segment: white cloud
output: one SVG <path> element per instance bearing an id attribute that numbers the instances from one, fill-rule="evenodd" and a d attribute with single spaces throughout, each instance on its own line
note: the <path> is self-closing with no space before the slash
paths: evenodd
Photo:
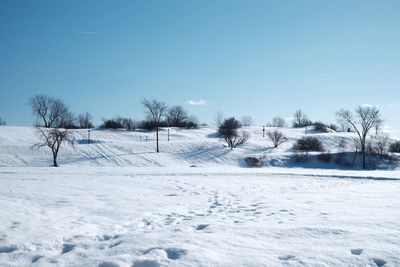
<path id="1" fill-rule="evenodd" d="M 186 104 L 191 105 L 206 105 L 208 104 L 207 101 L 200 99 L 198 100 L 189 100 L 185 102 Z"/>

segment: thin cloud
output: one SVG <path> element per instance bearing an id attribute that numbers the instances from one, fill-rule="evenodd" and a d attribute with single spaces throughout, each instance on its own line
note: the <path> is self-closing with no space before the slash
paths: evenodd
<path id="1" fill-rule="evenodd" d="M 207 101 L 200 99 L 198 100 L 189 100 L 185 102 L 186 104 L 191 105 L 200 105 L 198 106 L 202 105 L 203 106 L 208 104 Z"/>

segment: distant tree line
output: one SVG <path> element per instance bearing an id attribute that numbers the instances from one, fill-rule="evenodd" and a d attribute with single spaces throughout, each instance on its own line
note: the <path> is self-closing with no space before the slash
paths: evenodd
<path id="1" fill-rule="evenodd" d="M 1 116 L 0 118 L 0 126 L 5 125 L 6 125 L 6 121 L 4 119 L 3 120 Z"/>

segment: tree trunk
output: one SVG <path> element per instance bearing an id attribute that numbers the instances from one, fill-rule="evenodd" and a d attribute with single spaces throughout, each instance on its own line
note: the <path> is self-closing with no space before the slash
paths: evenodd
<path id="1" fill-rule="evenodd" d="M 157 125 L 156 130 L 156 152 L 159 153 L 159 128 Z"/>
<path id="2" fill-rule="evenodd" d="M 54 167 L 58 167 L 57 160 L 57 154 L 53 152 L 53 165 Z"/>
<path id="3" fill-rule="evenodd" d="M 365 154 L 365 143 L 363 143 L 362 146 L 362 159 L 363 169 L 366 169 Z"/>

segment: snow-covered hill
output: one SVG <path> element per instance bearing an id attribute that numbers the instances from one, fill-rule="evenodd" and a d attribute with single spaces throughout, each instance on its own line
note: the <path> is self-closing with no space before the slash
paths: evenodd
<path id="1" fill-rule="evenodd" d="M 232 151 L 228 148 L 224 147 L 225 143 L 217 136 L 215 128 L 208 127 L 194 130 L 178 129 L 170 128 L 170 141 L 167 140 L 167 130 L 163 129 L 160 134 L 160 154 L 155 153 L 155 132 L 134 131 L 134 132 L 103 130 L 91 130 L 91 137 L 92 143 L 87 144 L 87 130 L 74 130 L 75 145 L 63 145 L 58 159 L 61 166 L 126 166 L 141 167 L 162 166 L 166 167 L 183 166 L 197 166 L 201 167 L 224 166 L 244 166 L 243 158 L 252 156 L 263 159 L 267 166 L 273 166 L 294 167 L 293 162 L 290 161 L 294 152 L 292 148 L 293 142 L 305 134 L 305 129 L 280 129 L 290 140 L 275 150 L 268 138 L 263 136 L 262 127 L 254 127 L 243 129 L 251 133 L 250 140 L 243 146 Z M 33 127 L 21 127 L 1 126 L 0 131 L 0 166 L 29 166 L 42 167 L 51 165 L 51 154 L 48 148 L 37 150 L 32 149 L 33 145 L 38 142 L 38 138 Z M 310 131 L 307 136 L 315 136 L 321 140 L 326 150 L 333 152 L 338 151 L 338 144 L 342 139 L 350 148 L 353 144 L 354 134 L 344 133 L 336 133 L 314 134 Z M 304 164 L 304 167 L 335 168 L 335 166 L 314 162 Z"/>

